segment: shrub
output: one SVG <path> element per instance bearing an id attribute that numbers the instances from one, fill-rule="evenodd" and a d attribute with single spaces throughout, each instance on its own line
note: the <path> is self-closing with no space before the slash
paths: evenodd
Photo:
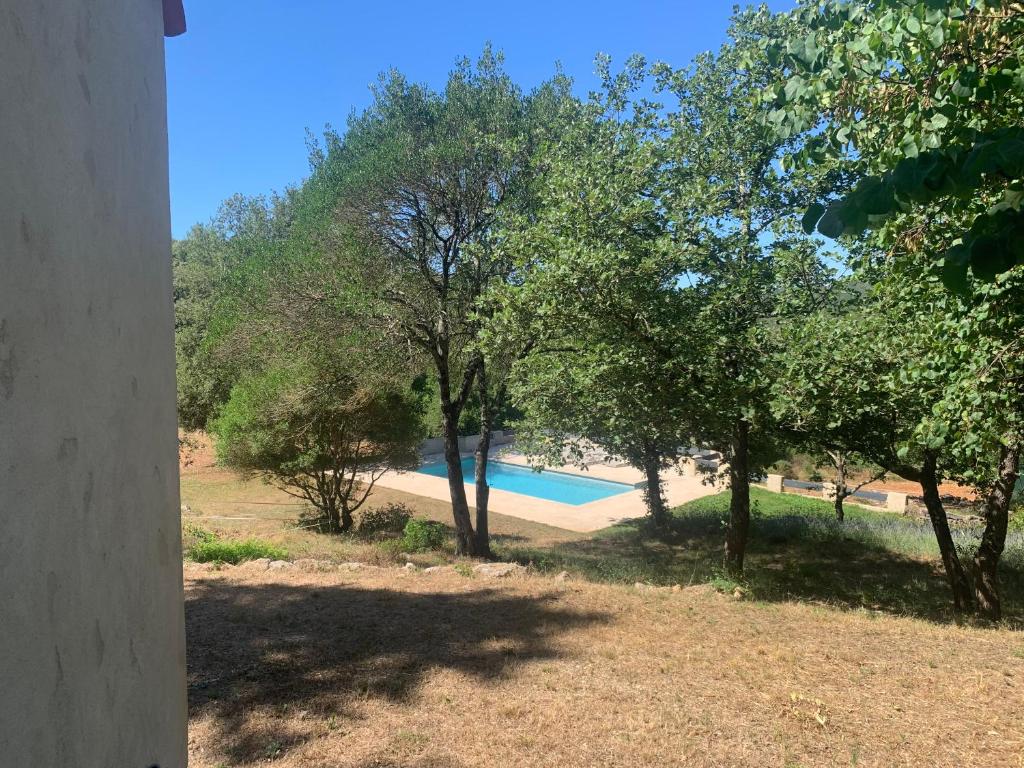
<path id="1" fill-rule="evenodd" d="M 188 522 L 182 522 L 182 548 L 186 552 L 199 543 L 207 543 L 216 540 L 216 534 L 209 531 L 194 523 Z"/>
<path id="2" fill-rule="evenodd" d="M 210 534 L 211 538 L 198 541 L 187 549 L 186 554 L 189 558 L 197 562 L 219 562 L 237 564 L 245 561 L 266 558 L 273 560 L 279 560 L 287 558 L 287 552 L 283 548 L 255 539 L 251 539 L 235 541 L 226 541 L 218 539 L 215 535 Z"/>
<path id="3" fill-rule="evenodd" d="M 413 552 L 419 552 L 438 549 L 442 548 L 447 538 L 447 529 L 443 524 L 429 520 L 413 518 L 406 523 L 403 533 L 402 543 L 404 551 Z"/>
<path id="4" fill-rule="evenodd" d="M 385 562 L 397 562 L 400 555 L 403 556 L 408 552 L 403 538 L 386 538 L 375 542 L 375 547 L 385 555 Z M 402 557 L 403 562 L 406 559 Z"/>
<path id="5" fill-rule="evenodd" d="M 390 503 L 377 507 L 373 507 L 362 514 L 359 525 L 359 533 L 366 535 L 383 533 L 402 534 L 412 518 L 412 512 L 408 506 L 402 503 Z"/>
<path id="6" fill-rule="evenodd" d="M 307 499 L 321 515 L 327 532 L 349 532 L 354 526 L 354 513 L 362 507 L 378 478 L 387 470 L 413 468 L 419 463 L 419 418 L 415 399 L 407 392 L 374 386 L 356 377 L 344 364 L 344 355 L 328 355 L 322 359 L 283 364 L 243 378 L 234 386 L 212 427 L 217 439 L 218 461 L 229 467 L 260 476 L 293 495 Z"/>

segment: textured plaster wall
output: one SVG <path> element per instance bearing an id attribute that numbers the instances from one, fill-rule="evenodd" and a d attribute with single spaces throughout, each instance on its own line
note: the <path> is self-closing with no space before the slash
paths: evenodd
<path id="1" fill-rule="evenodd" d="M 177 768 L 185 764 L 185 671 L 175 415 L 164 67 L 161 0 L 1 0 L 0 5 L 0 765 L 22 768 Z"/>

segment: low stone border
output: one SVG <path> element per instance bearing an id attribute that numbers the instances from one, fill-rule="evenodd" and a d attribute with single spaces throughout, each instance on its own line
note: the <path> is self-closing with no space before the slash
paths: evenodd
<path id="1" fill-rule="evenodd" d="M 301 571 L 314 572 L 390 570 L 422 573 L 426 575 L 441 573 L 456 573 L 460 570 L 454 565 L 446 565 L 432 566 L 422 569 L 412 562 L 407 562 L 402 566 L 381 566 L 355 561 L 338 563 L 328 560 L 305 558 L 293 561 L 261 558 L 243 562 L 236 565 L 224 564 L 218 567 L 229 567 L 252 571 L 268 570 Z M 471 566 L 471 573 L 487 578 L 506 578 L 525 575 L 529 570 L 521 564 L 510 562 L 483 562 Z M 564 572 L 557 576 L 556 580 L 563 581 L 569 575 Z M 193 563 L 194 565 L 213 567 L 212 563 Z M 184 561 L 188 564 L 194 561 Z"/>
<path id="2" fill-rule="evenodd" d="M 890 491 L 892 492 L 876 492 L 885 495 L 885 509 L 895 512 L 906 513 L 908 506 L 908 494 L 900 492 Z M 765 487 L 768 491 L 776 493 L 785 493 L 785 477 L 777 474 L 767 474 L 765 481 Z M 822 482 L 821 487 L 821 498 L 828 501 L 834 501 L 836 494 L 836 486 L 830 482 Z M 849 496 L 852 503 L 858 503 L 856 496 Z"/>

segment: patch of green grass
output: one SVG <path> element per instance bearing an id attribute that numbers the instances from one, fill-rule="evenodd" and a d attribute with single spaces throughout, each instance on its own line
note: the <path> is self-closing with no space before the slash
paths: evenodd
<path id="1" fill-rule="evenodd" d="M 280 742 L 273 740 L 266 747 L 264 751 L 264 755 L 268 760 L 272 760 L 281 755 L 283 748 Z"/>
<path id="2" fill-rule="evenodd" d="M 395 732 L 393 738 L 396 743 L 405 747 L 413 748 L 421 746 L 425 744 L 429 741 L 429 737 L 425 734 L 411 730 L 400 729 Z"/>
<path id="3" fill-rule="evenodd" d="M 1024 533 L 1024 499 L 1020 499 L 1011 510 L 1009 515 L 1008 526 L 1009 530 Z"/>
<path id="4" fill-rule="evenodd" d="M 711 578 L 709 584 L 717 591 L 728 594 L 732 593 L 737 589 L 742 589 L 740 582 L 723 575 L 718 575 Z"/>
<path id="5" fill-rule="evenodd" d="M 188 558 L 197 562 L 208 562 L 237 564 L 245 561 L 266 558 L 273 560 L 283 560 L 289 555 L 285 549 L 257 539 L 233 540 L 223 540 L 211 533 L 202 530 L 202 535 L 197 535 L 194 543 L 187 547 L 186 554 Z"/>
<path id="6" fill-rule="evenodd" d="M 217 534 L 205 529 L 198 525 L 187 521 L 182 521 L 182 542 L 183 550 L 187 551 L 197 544 L 217 540 Z"/>

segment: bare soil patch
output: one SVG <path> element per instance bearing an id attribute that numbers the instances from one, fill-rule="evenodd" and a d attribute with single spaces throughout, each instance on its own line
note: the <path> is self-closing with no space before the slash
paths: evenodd
<path id="1" fill-rule="evenodd" d="M 722 595 L 706 587 L 656 591 L 530 576 L 497 581 L 446 570 L 429 574 L 391 568 L 328 572 L 270 571 L 244 566 L 219 570 L 186 563 L 190 723 L 189 749 L 192 768 L 268 764 L 294 768 L 396 766 L 461 768 L 472 766 L 1016 766 L 1024 761 L 1024 640 L 1017 632 L 936 625 L 925 621 L 792 603 L 755 603 Z"/>

